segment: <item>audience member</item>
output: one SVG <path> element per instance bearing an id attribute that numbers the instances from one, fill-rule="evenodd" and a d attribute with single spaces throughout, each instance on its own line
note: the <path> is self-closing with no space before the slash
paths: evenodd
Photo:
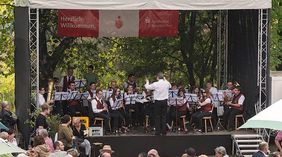
<path id="1" fill-rule="evenodd" d="M 261 142 L 259 145 L 258 150 L 259 148 L 259 151 L 253 154 L 252 157 L 267 157 L 269 152 L 269 148 L 268 143 L 264 142 Z"/>
<path id="2" fill-rule="evenodd" d="M 66 150 L 71 149 L 73 145 L 73 132 L 71 128 L 70 127 L 71 121 L 71 117 L 68 115 L 63 115 L 65 116 L 61 117 L 61 124 L 59 125 L 58 132 L 58 140 L 62 141 L 64 143 L 65 149 Z"/>
<path id="3" fill-rule="evenodd" d="M 186 150 L 185 149 L 185 153 L 189 156 L 187 157 L 195 157 L 196 155 L 196 150 L 194 148 L 190 147 Z"/>
<path id="4" fill-rule="evenodd" d="M 282 151 L 282 131 L 279 131 L 276 136 L 275 138 L 275 142 L 276 146 L 281 153 Z"/>
<path id="5" fill-rule="evenodd" d="M 17 143 L 17 139 L 16 141 L 14 130 L 9 130 L 8 133 L 8 138 L 7 139 L 8 141 L 16 146 L 19 145 Z"/>
<path id="6" fill-rule="evenodd" d="M 102 149 L 100 149 L 100 155 L 101 155 L 106 152 L 106 153 L 110 153 L 111 154 L 115 152 L 112 150 L 110 145 L 104 145 Z"/>
<path id="7" fill-rule="evenodd" d="M 268 156 L 271 157 L 281 157 L 281 153 L 277 151 L 276 151 L 272 153 Z"/>
<path id="8" fill-rule="evenodd" d="M 72 148 L 68 150 L 67 149 L 67 154 L 71 156 L 72 157 L 78 157 L 80 155 L 76 149 Z"/>
<path id="9" fill-rule="evenodd" d="M 1 103 L 2 109 L 0 115 L 0 119 L 3 124 L 10 129 L 12 129 L 16 123 L 17 121 L 17 120 L 13 115 L 13 114 L 10 110 L 10 104 L 6 101 L 5 101 Z"/>
<path id="10" fill-rule="evenodd" d="M 144 152 L 142 152 L 138 154 L 138 157 L 147 157 L 147 154 Z"/>
<path id="11" fill-rule="evenodd" d="M 48 129 L 47 117 L 48 116 L 50 112 L 50 108 L 48 104 L 46 103 L 42 105 L 41 108 L 42 111 L 41 112 L 37 117 L 35 123 L 35 128 L 38 129 Z"/>
<path id="12" fill-rule="evenodd" d="M 220 146 L 216 148 L 215 151 L 215 157 L 229 157 L 227 154 L 226 149 L 222 146 Z"/>
<path id="13" fill-rule="evenodd" d="M 45 143 L 44 138 L 41 136 L 35 136 L 34 139 L 33 143 L 34 149 L 37 152 L 39 157 L 48 157 L 50 153 L 50 149 L 48 145 L 46 144 Z"/>
<path id="14" fill-rule="evenodd" d="M 152 149 L 148 151 L 147 156 L 148 157 L 160 157 L 158 151 L 156 149 Z"/>
<path id="15" fill-rule="evenodd" d="M 111 157 L 111 153 L 105 152 L 101 154 L 100 157 Z"/>
<path id="16" fill-rule="evenodd" d="M 48 132 L 46 129 L 39 129 L 38 134 L 43 137 L 45 142 L 48 146 L 49 147 L 51 152 L 55 151 L 54 150 L 53 140 L 49 137 Z"/>
<path id="17" fill-rule="evenodd" d="M 65 157 L 67 154 L 66 150 L 65 152 L 64 149 L 64 144 L 60 141 L 56 141 L 54 144 L 54 150 L 55 148 L 54 152 L 49 155 L 49 157 Z"/>

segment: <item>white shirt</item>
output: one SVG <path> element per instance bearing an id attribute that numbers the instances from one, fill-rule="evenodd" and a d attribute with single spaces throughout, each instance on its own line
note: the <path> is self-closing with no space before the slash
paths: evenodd
<path id="1" fill-rule="evenodd" d="M 38 93 L 37 104 L 38 107 L 42 106 L 46 101 L 44 97 L 41 93 Z"/>
<path id="2" fill-rule="evenodd" d="M 115 102 L 114 100 L 113 102 L 113 98 L 110 98 L 109 102 L 112 109 L 113 110 L 118 110 L 121 106 L 122 101 L 116 98 Z"/>
<path id="3" fill-rule="evenodd" d="M 159 79 L 158 81 L 151 84 L 150 85 L 148 81 L 145 85 L 145 88 L 149 90 L 154 90 L 153 93 L 154 91 L 153 96 L 154 94 L 154 100 L 164 100 L 168 99 L 169 95 L 169 89 L 171 88 L 171 84 L 166 80 L 162 79 Z"/>
<path id="4" fill-rule="evenodd" d="M 245 98 L 245 96 L 243 95 L 241 95 L 238 101 L 238 104 L 243 105 Z"/>
<path id="5" fill-rule="evenodd" d="M 99 113 L 103 111 L 103 109 L 97 109 L 97 102 L 96 99 L 103 103 L 101 98 L 100 101 L 98 98 L 97 96 L 96 98 L 95 100 L 94 98 L 91 102 L 92 110 L 94 113 Z"/>

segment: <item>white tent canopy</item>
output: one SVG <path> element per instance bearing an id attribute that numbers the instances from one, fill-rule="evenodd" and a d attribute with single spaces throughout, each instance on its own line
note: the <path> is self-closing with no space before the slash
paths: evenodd
<path id="1" fill-rule="evenodd" d="M 271 0 L 15 0 L 17 6 L 27 6 L 31 8 L 48 9 L 81 9 L 104 10 L 140 10 L 153 9 L 176 10 L 221 10 L 244 9 L 264 9 L 271 8 Z"/>
<path id="2" fill-rule="evenodd" d="M 248 120 L 245 124 L 244 124 L 239 128 L 265 128 L 277 130 L 282 130 L 282 99 L 280 99 L 280 100 L 276 102 Z"/>

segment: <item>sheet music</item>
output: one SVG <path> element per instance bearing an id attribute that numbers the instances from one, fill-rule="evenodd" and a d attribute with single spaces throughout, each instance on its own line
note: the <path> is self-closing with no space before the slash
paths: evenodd
<path id="1" fill-rule="evenodd" d="M 70 92 L 67 97 L 67 100 L 70 100 L 75 99 L 75 98 L 78 93 L 77 91 L 72 91 L 74 92 Z"/>
<path id="2" fill-rule="evenodd" d="M 67 100 L 67 97 L 69 93 L 67 92 L 55 92 L 54 95 L 54 100 L 56 101 Z"/>
<path id="3" fill-rule="evenodd" d="M 86 84 L 86 79 L 76 79 L 78 80 L 74 80 L 76 88 L 80 88 L 85 86 Z"/>
<path id="4" fill-rule="evenodd" d="M 173 97 L 171 98 L 176 97 L 177 97 L 178 90 L 169 90 L 169 97 Z"/>
<path id="5" fill-rule="evenodd" d="M 124 97 L 125 103 L 126 105 L 131 104 L 135 104 L 136 103 L 136 99 L 137 95 L 136 93 L 134 94 L 126 94 L 125 92 Z"/>
<path id="6" fill-rule="evenodd" d="M 195 103 L 199 101 L 199 99 L 197 95 L 198 94 L 186 93 L 185 94 L 186 98 L 188 102 L 190 102 Z"/>

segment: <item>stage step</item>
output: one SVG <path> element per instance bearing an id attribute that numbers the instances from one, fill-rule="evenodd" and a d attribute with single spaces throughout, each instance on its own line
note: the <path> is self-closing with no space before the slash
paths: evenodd
<path id="1" fill-rule="evenodd" d="M 233 133 L 232 137 L 233 143 L 232 153 L 234 154 L 234 150 L 236 150 L 236 155 L 244 155 L 245 157 L 248 156 L 252 156 L 252 154 L 258 151 L 259 142 L 260 143 L 264 141 L 262 136 L 258 134 L 240 134 L 234 135 Z"/>
<path id="2" fill-rule="evenodd" d="M 259 145 L 239 145 L 241 144 L 237 145 L 241 148 L 258 148 Z"/>

